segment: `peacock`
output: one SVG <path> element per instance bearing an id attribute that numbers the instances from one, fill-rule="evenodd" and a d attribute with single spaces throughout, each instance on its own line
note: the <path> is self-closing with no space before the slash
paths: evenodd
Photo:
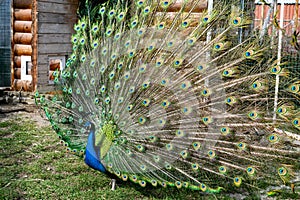
<path id="1" fill-rule="evenodd" d="M 238 32 L 251 26 L 251 16 L 240 9 L 239 5 L 219 0 L 212 9 L 195 12 L 200 9 L 201 0 L 175 2 L 174 0 L 117 0 L 113 4 L 105 3 L 94 7 L 74 25 L 75 32 L 71 39 L 73 46 L 73 52 L 69 57 L 63 72 L 57 71 L 53 74 L 56 87 L 55 94 L 49 98 L 39 92 L 35 92 L 36 103 L 43 111 L 68 152 L 84 158 L 84 162 L 92 168 L 124 181 L 131 181 L 141 186 L 185 188 L 205 193 L 225 192 L 231 188 L 237 190 L 258 191 L 279 187 L 293 187 L 299 181 L 300 157 L 300 71 L 279 60 L 268 36 L 261 39 L 255 31 L 242 39 L 238 40 Z"/>

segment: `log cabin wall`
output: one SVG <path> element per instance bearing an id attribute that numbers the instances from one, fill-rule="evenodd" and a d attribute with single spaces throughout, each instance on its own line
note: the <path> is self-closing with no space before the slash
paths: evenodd
<path id="1" fill-rule="evenodd" d="M 63 63 L 58 64 L 61 57 L 67 60 L 67 56 L 72 53 L 71 36 L 74 32 L 74 25 L 78 19 L 76 14 L 78 6 L 78 0 L 37 0 L 37 45 L 37 89 L 42 92 L 45 92 L 53 90 L 53 84 L 51 84 L 51 71 L 61 69 Z"/>
<path id="2" fill-rule="evenodd" d="M 31 60 L 33 49 L 32 47 L 33 29 L 32 17 L 34 13 L 32 11 L 32 6 L 33 0 L 13 0 L 12 6 L 12 28 L 13 32 L 12 49 L 12 64 L 11 69 L 12 67 L 11 81 L 13 90 L 32 91 L 34 87 L 32 83 L 32 68 L 33 68 Z M 22 66 L 22 60 L 25 61 Z M 24 67 L 23 72 L 22 71 L 22 67 Z"/>

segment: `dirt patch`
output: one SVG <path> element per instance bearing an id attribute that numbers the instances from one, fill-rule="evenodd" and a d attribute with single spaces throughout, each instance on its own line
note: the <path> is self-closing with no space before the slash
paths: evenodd
<path id="1" fill-rule="evenodd" d="M 10 120 L 14 120 L 17 122 L 15 123 L 20 123 L 20 119 L 19 121 L 18 118 L 25 118 L 29 119 L 35 123 L 39 127 L 43 127 L 48 126 L 51 124 L 50 123 L 46 118 L 42 110 L 39 109 L 36 105 L 32 104 L 14 104 L 16 105 L 8 104 L 0 104 L 0 122 L 4 122 Z"/>

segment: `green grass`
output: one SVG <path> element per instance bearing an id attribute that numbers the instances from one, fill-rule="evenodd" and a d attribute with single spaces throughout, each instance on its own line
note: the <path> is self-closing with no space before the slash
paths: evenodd
<path id="1" fill-rule="evenodd" d="M 1 164 L 0 173 L 1 177 L 0 184 L 0 199 L 129 199 L 227 199 L 232 199 L 230 195 L 225 193 L 217 194 L 205 194 L 198 191 L 192 191 L 183 189 L 169 188 L 166 189 L 149 187 L 143 188 L 133 183 L 127 182 L 121 182 L 115 191 L 111 191 L 110 180 L 107 176 L 88 167 L 84 163 L 82 159 L 71 154 L 66 154 L 63 147 L 59 145 L 59 140 L 50 127 L 39 127 L 28 118 L 22 116 L 4 122 L 0 122 L 0 166 Z M 298 198 L 290 194 L 289 198 Z M 251 199 L 256 198 L 252 196 L 246 199 Z"/>

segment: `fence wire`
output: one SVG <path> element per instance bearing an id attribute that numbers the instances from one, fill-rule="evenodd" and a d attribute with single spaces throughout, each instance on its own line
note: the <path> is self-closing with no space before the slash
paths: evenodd
<path id="1" fill-rule="evenodd" d="M 11 84 L 11 32 L 11 0 L 0 0 L 0 87 L 9 87 Z"/>

